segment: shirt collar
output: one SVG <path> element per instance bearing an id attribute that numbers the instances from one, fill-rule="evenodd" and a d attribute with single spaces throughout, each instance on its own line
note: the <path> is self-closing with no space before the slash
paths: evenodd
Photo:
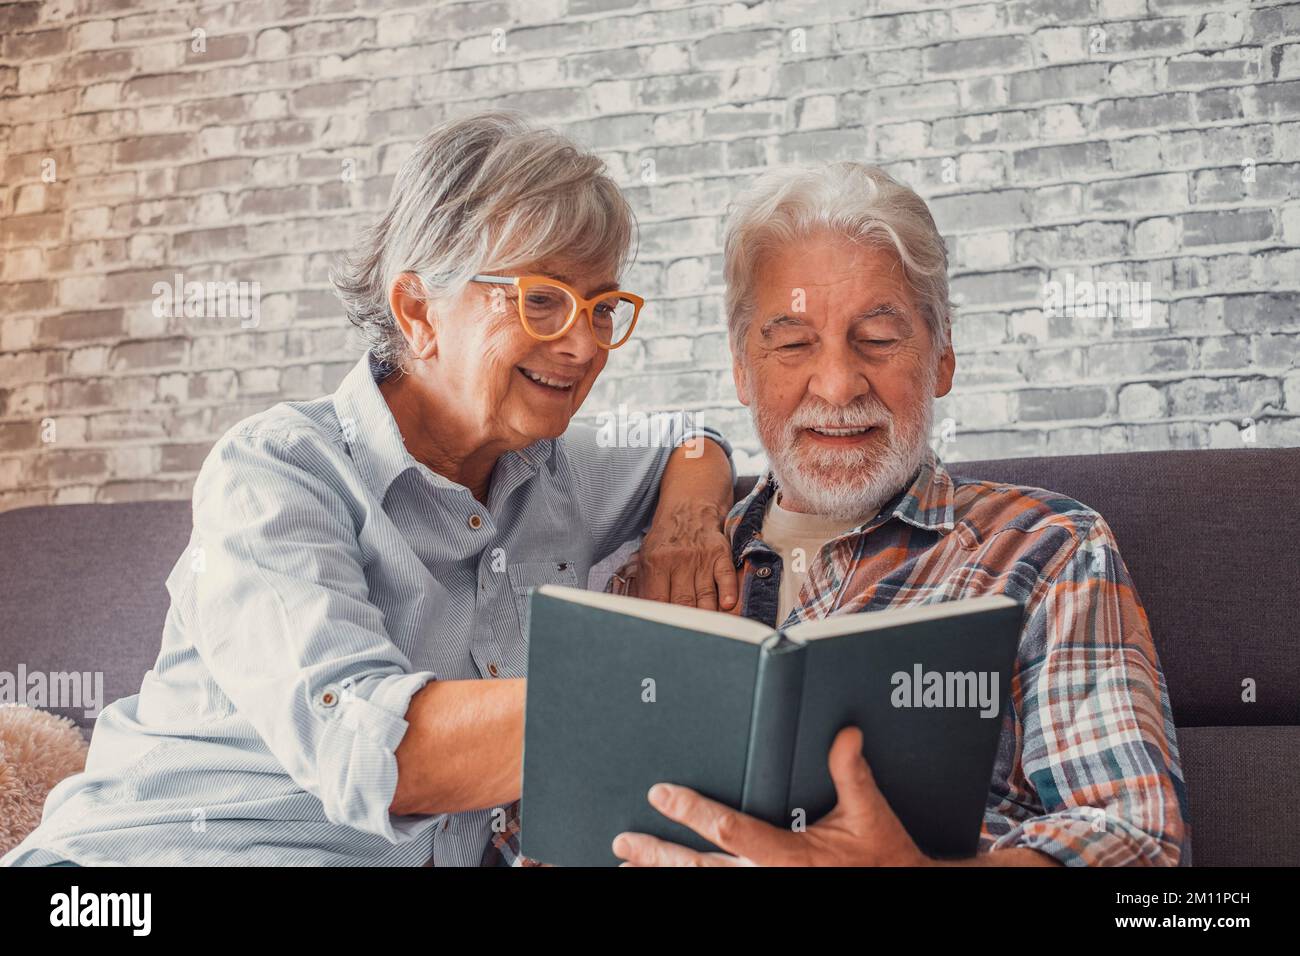
<path id="1" fill-rule="evenodd" d="M 334 394 L 334 402 L 342 436 L 350 455 L 373 493 L 382 500 L 391 484 L 404 472 L 418 464 L 410 454 L 389 408 L 377 385 L 393 372 L 393 368 L 367 352 L 344 378 Z"/>
<path id="2" fill-rule="evenodd" d="M 871 520 L 847 533 L 864 534 L 892 519 L 897 519 L 915 527 L 940 532 L 951 532 L 954 528 L 954 488 L 952 479 L 937 453 L 927 445 L 921 464 L 911 480 L 886 502 Z M 759 481 L 751 493 L 733 509 L 728 522 L 732 540 L 732 553 L 735 566 L 740 567 L 751 542 L 759 535 L 770 500 L 777 490 L 777 482 L 770 470 Z"/>
<path id="3" fill-rule="evenodd" d="M 344 442 L 371 490 L 381 501 L 394 481 L 410 468 L 420 469 L 437 485 L 452 488 L 462 487 L 419 463 L 409 452 L 391 411 L 377 385 L 397 370 L 368 351 L 344 378 L 334 393 L 333 399 Z M 555 441 L 545 438 L 508 455 L 517 455 L 534 473 L 553 459 Z"/>

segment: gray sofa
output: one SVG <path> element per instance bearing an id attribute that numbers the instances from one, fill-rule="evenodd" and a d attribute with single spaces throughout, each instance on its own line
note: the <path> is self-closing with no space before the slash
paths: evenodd
<path id="1" fill-rule="evenodd" d="M 953 473 L 1048 488 L 1090 504 L 1108 519 L 1146 607 L 1168 684 L 1189 794 L 1194 860 L 1197 865 L 1300 865 L 1300 818 L 1291 801 L 1300 788 L 1300 593 L 1300 505 L 1296 498 L 1300 449 L 1244 449 L 1228 451 L 1178 451 L 973 462 L 952 464 Z M 168 601 L 163 582 L 189 539 L 190 512 L 186 501 L 38 507 L 0 513 L 0 671 L 103 671 L 105 702 L 134 693 L 156 656 Z M 59 710 L 88 731 L 91 723 L 80 710 Z M 1243 680 L 1255 681 L 1255 702 L 1243 702 Z"/>

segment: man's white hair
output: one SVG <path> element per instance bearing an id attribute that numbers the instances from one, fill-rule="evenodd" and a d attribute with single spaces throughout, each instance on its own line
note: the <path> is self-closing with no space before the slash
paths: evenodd
<path id="1" fill-rule="evenodd" d="M 879 167 L 847 161 L 810 168 L 782 168 L 761 175 L 735 204 L 729 216 L 724 245 L 724 270 L 729 337 L 735 354 L 743 361 L 745 340 L 753 314 L 757 271 L 764 256 L 823 230 L 860 242 L 886 245 L 895 251 L 904 267 L 907 280 L 930 328 L 932 341 L 940 348 L 949 343 L 951 315 L 946 247 L 925 202 L 915 191 L 893 179 Z"/>

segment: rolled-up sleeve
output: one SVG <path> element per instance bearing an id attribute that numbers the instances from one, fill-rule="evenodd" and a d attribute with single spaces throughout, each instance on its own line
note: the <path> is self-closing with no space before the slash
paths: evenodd
<path id="1" fill-rule="evenodd" d="M 280 435 L 234 433 L 215 446 L 196 481 L 193 520 L 203 562 L 195 582 L 194 642 L 213 679 L 298 785 L 321 800 L 328 820 L 398 842 L 412 837 L 429 818 L 389 813 L 397 782 L 396 749 L 408 727 L 405 715 L 411 697 L 437 675 L 416 671 L 386 633 L 382 611 L 369 601 L 362 551 L 346 500 L 322 476 L 330 471 L 312 457 L 327 454 L 316 444 Z"/>
<path id="2" fill-rule="evenodd" d="M 680 446 L 702 441 L 713 441 L 722 448 L 730 464 L 733 487 L 736 475 L 731 445 L 717 430 L 694 423 L 683 414 L 664 414 L 602 423 L 599 427 L 582 424 L 571 425 L 563 437 L 567 476 L 588 532 L 592 537 L 598 562 L 646 530 L 657 504 L 660 484 L 672 452 Z"/>
<path id="3" fill-rule="evenodd" d="M 1188 862 L 1185 793 L 1169 699 L 1145 613 L 1108 525 L 1099 517 L 1027 604 L 1026 631 L 1012 691 L 1020 752 L 1019 768 L 1001 793 L 995 791 L 985 821 L 985 850 L 1030 847 L 1069 865 L 1176 865 Z"/>

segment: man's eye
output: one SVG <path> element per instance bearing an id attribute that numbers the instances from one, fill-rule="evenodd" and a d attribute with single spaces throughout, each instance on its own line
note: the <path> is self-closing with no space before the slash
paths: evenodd
<path id="1" fill-rule="evenodd" d="M 892 339 L 866 339 L 861 341 L 865 344 L 876 346 L 885 346 L 893 344 L 898 340 Z"/>
<path id="2" fill-rule="evenodd" d="M 796 342 L 794 343 L 790 343 L 777 347 L 781 351 L 792 351 L 802 349 L 808 346 L 809 343 L 803 342 Z"/>

